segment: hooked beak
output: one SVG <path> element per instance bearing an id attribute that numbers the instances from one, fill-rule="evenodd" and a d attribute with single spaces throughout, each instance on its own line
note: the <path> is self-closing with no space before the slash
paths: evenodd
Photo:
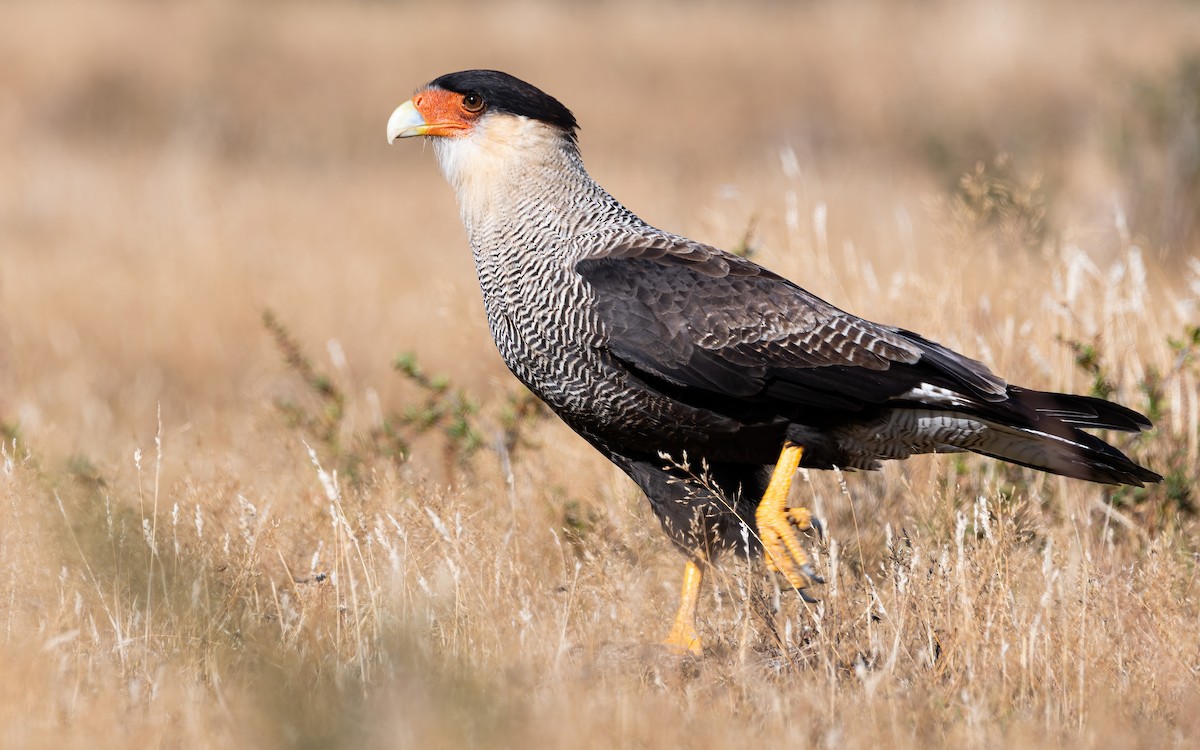
<path id="1" fill-rule="evenodd" d="M 389 144 L 396 139 L 417 136 L 436 136 L 451 137 L 464 135 L 471 130 L 471 122 L 464 118 L 461 106 L 462 95 L 438 89 L 427 89 L 420 92 L 396 109 L 388 120 L 387 135 Z"/>
<path id="2" fill-rule="evenodd" d="M 431 134 L 432 127 L 417 108 L 411 99 L 395 109 L 389 118 L 387 125 L 387 140 L 390 145 L 398 138 L 404 138 Z"/>

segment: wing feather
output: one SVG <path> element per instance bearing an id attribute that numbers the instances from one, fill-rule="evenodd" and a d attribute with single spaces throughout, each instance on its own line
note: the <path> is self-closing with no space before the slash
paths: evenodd
<path id="1" fill-rule="evenodd" d="M 840 310 L 789 281 L 745 259 L 681 237 L 649 230 L 644 234 L 626 232 L 580 238 L 589 247 L 574 267 L 589 285 L 611 354 L 632 369 L 684 389 L 698 389 L 697 398 L 715 396 L 821 409 L 857 411 L 895 399 L 926 384 L 968 394 L 971 400 L 1004 401 L 1006 384 L 981 364 L 907 331 L 872 323 Z"/>

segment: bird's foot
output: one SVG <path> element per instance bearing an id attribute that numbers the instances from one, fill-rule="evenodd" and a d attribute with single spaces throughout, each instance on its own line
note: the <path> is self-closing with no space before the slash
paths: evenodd
<path id="1" fill-rule="evenodd" d="M 800 532 L 820 529 L 819 521 L 815 523 L 808 508 L 798 507 L 784 508 L 773 511 L 759 507 L 756 520 L 763 547 L 764 559 L 769 570 L 781 574 L 806 602 L 817 601 L 807 590 L 814 584 L 824 584 L 824 580 L 816 571 L 800 539 Z"/>
<path id="2" fill-rule="evenodd" d="M 689 655 L 702 656 L 702 644 L 696 628 L 696 611 L 700 587 L 703 576 L 702 564 L 690 559 L 686 565 L 681 590 L 680 605 L 672 629 L 662 643 L 670 652 L 680 655 Z"/>
<path id="3" fill-rule="evenodd" d="M 693 625 L 682 625 L 677 621 L 671 631 L 661 643 L 670 653 L 681 656 L 691 655 L 697 657 L 702 656 L 703 652 L 701 640 Z"/>
<path id="4" fill-rule="evenodd" d="M 816 530 L 819 536 L 823 529 L 808 508 L 788 506 L 787 498 L 792 478 L 800 462 L 802 447 L 787 442 L 782 451 L 768 488 L 756 511 L 756 525 L 768 569 L 781 574 L 803 599 L 810 602 L 816 601 L 808 591 L 812 585 L 825 583 L 813 566 L 800 538 L 801 531 Z"/>

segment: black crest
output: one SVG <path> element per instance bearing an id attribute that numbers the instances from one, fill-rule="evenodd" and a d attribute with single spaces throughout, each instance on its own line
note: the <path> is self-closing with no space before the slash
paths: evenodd
<path id="1" fill-rule="evenodd" d="M 578 126 L 573 114 L 556 99 L 532 85 L 506 73 L 492 70 L 467 70 L 443 75 L 430 83 L 429 87 L 436 87 L 461 94 L 475 94 L 481 97 L 489 110 L 528 117 L 559 127 L 573 136 Z"/>

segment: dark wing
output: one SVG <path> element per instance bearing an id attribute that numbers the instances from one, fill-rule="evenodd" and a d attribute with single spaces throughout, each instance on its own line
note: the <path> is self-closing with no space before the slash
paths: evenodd
<path id="1" fill-rule="evenodd" d="M 832 306 L 789 281 L 745 259 L 678 237 L 648 230 L 644 234 L 600 233 L 578 239 L 593 248 L 574 266 L 591 288 L 611 354 L 634 372 L 670 384 L 673 396 L 708 404 L 714 397 L 781 407 L 784 414 L 800 408 L 831 413 L 860 411 L 923 388 L 934 398 L 972 402 L 1004 401 L 1007 384 L 982 365 L 914 334 L 860 319 Z"/>

